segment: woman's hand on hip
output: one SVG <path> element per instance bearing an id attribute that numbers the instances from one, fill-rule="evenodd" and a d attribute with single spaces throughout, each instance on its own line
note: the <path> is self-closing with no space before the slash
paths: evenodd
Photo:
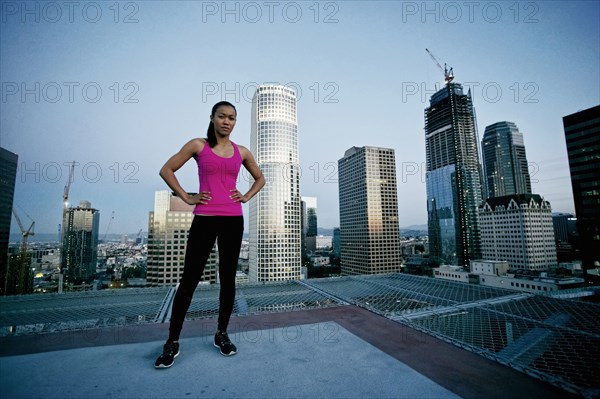
<path id="1" fill-rule="evenodd" d="M 190 205 L 203 204 L 207 204 L 212 198 L 209 191 L 203 191 L 199 193 L 191 196 L 188 196 L 186 201 L 185 202 Z"/>
<path id="2" fill-rule="evenodd" d="M 234 200 L 234 202 L 238 202 L 245 203 L 249 200 L 246 196 L 241 194 L 237 189 L 232 189 L 229 191 L 233 193 L 230 196 L 230 198 Z"/>

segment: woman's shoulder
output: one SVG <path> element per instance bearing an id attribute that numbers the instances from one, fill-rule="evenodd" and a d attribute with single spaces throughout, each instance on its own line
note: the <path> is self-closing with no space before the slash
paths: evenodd
<path id="1" fill-rule="evenodd" d="M 207 141 L 203 138 L 195 138 L 193 139 L 192 139 L 186 143 L 185 148 L 187 148 L 187 152 L 188 152 L 193 156 L 197 155 L 198 154 L 202 151 Z"/>
<path id="2" fill-rule="evenodd" d="M 242 156 L 242 158 L 245 154 L 249 153 L 249 151 L 245 146 L 235 143 L 239 151 Z"/>

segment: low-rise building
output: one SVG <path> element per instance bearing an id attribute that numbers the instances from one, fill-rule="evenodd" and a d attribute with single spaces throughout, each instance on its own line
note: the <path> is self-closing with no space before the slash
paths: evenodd
<path id="1" fill-rule="evenodd" d="M 520 291 L 535 293 L 541 293 L 560 290 L 564 289 L 579 288 L 584 286 L 584 282 L 583 278 L 573 277 L 550 277 L 543 273 L 538 274 L 536 273 L 531 275 L 527 274 L 521 274 L 517 273 L 498 276 L 481 274 L 477 275 L 479 279 L 479 284 L 494 287 L 512 289 Z"/>
<path id="2" fill-rule="evenodd" d="M 541 293 L 566 289 L 584 287 L 584 279 L 576 277 L 550 276 L 545 272 L 538 272 L 526 269 L 514 270 L 509 270 L 509 263 L 505 261 L 476 260 L 471 262 L 471 272 L 460 266 L 444 265 L 433 269 L 434 277 L 442 279 L 502 288 L 534 293 Z"/>
<path id="3" fill-rule="evenodd" d="M 443 279 L 447 280 L 463 282 L 468 283 L 470 273 L 466 269 L 461 266 L 449 265 L 442 265 L 438 267 L 433 269 L 434 277 Z"/>

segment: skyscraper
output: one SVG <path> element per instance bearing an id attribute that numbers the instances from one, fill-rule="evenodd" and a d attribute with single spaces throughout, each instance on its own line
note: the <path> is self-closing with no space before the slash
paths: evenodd
<path id="1" fill-rule="evenodd" d="M 503 121 L 495 123 L 486 127 L 482 143 L 482 151 L 484 170 L 484 190 L 487 197 L 497 197 L 515 194 L 531 194 L 531 183 L 523 138 L 516 125 L 512 122 Z"/>
<path id="2" fill-rule="evenodd" d="M 91 207 L 91 203 L 87 201 L 80 201 L 79 206 L 68 208 L 65 214 L 63 222 L 63 227 L 65 225 L 62 250 L 63 254 L 61 264 L 61 270 L 65 277 L 66 281 L 73 282 L 83 282 L 91 280 L 96 271 L 99 222 L 99 211 Z"/>
<path id="3" fill-rule="evenodd" d="M 266 180 L 266 186 L 250 201 L 249 220 L 249 278 L 251 282 L 297 279 L 301 278 L 301 211 L 299 182 L 300 176 L 296 98 L 295 92 L 288 87 L 280 85 L 261 85 L 257 89 L 252 102 L 251 150 Z"/>
<path id="4" fill-rule="evenodd" d="M 193 212 L 194 206 L 188 204 L 168 191 L 164 190 L 155 192 L 154 212 L 149 212 L 147 271 L 147 284 L 154 286 L 175 285 L 179 282 L 184 269 L 185 252 L 189 230 L 194 216 Z M 203 281 L 213 283 L 217 280 L 217 266 L 218 258 L 214 247 L 204 269 Z"/>
<path id="5" fill-rule="evenodd" d="M 302 243 L 303 261 L 306 256 L 306 252 L 314 252 L 316 249 L 317 225 L 317 197 L 301 197 L 302 211 L 301 209 L 302 217 Z"/>
<path id="6" fill-rule="evenodd" d="M 462 86 L 457 83 L 449 83 L 431 97 L 430 106 L 425 111 L 426 165 L 426 179 L 428 222 L 430 257 L 434 263 L 456 264 L 466 266 L 470 260 L 480 258 L 480 242 L 477 209 L 481 201 L 481 187 L 477 132 L 471 94 L 464 94 Z"/>
<path id="7" fill-rule="evenodd" d="M 501 261 L 508 261 L 511 268 L 538 271 L 548 271 L 557 267 L 557 256 L 551 206 L 549 202 L 543 199 L 538 194 L 515 194 L 506 196 L 488 198 L 479 208 L 479 218 L 481 234 L 482 258 L 486 260 Z"/>
<path id="8" fill-rule="evenodd" d="M 400 271 L 400 234 L 399 227 L 395 157 L 393 149 L 373 147 L 352 147 L 345 152 L 344 157 L 338 161 L 340 222 L 341 260 L 341 272 L 346 275 L 386 273 Z"/>
<path id="9" fill-rule="evenodd" d="M 17 167 L 18 159 L 17 155 L 5 149 L 0 147 L 0 295 L 5 295 L 8 261 L 8 247 L 12 213 Z"/>
<path id="10" fill-rule="evenodd" d="M 585 278 L 589 283 L 592 277 L 587 274 L 588 269 L 600 266 L 600 212 L 600 105 L 563 117 L 563 121 L 568 155 L 579 237 L 579 244 Z M 595 283 L 600 283 L 597 278 Z"/>

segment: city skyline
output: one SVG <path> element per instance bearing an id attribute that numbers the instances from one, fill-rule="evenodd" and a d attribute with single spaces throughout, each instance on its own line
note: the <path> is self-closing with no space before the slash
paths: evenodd
<path id="1" fill-rule="evenodd" d="M 71 14 L 64 9 L 61 18 L 45 13 L 39 2 L 39 17 L 2 6 L 0 65 L 2 72 L 2 102 L 0 146 L 20 156 L 14 204 L 32 216 L 38 233 L 56 233 L 62 211 L 62 194 L 68 174 L 67 162 L 78 161 L 70 194 L 73 203 L 89 199 L 101 213 L 100 233 L 106 233 L 111 212 L 116 212 L 108 233 L 133 233 L 147 226 L 147 212 L 152 209 L 153 192 L 166 188 L 158 176 L 160 165 L 188 139 L 205 135 L 211 105 L 223 99 L 235 102 L 240 118 L 231 139 L 245 146 L 249 143 L 251 95 L 259 83 L 276 81 L 298 91 L 301 195 L 318 197 L 320 212 L 319 225 L 329 228 L 339 226 L 336 162 L 350 146 L 370 145 L 396 149 L 399 216 L 402 225 L 426 224 L 423 111 L 437 83 L 441 88 L 443 76 L 425 52 L 425 47 L 454 68 L 455 80 L 472 89 L 480 140 L 485 126 L 504 119 L 514 122 L 525 137 L 533 191 L 545 197 L 557 212 L 574 212 L 561 117 L 600 104 L 598 16 L 599 5 L 595 2 L 481 3 L 470 8 L 458 3 L 431 3 L 391 2 L 355 2 L 300 3 L 302 18 L 295 20 L 292 3 L 281 4 L 271 15 L 266 8 L 258 21 L 242 3 L 230 3 L 235 15 L 220 10 L 221 3 L 172 2 L 168 5 L 144 2 L 118 3 L 118 8 L 102 3 L 100 21 L 78 8 Z M 191 192 L 196 187 L 194 165 L 186 165 L 181 172 L 183 186 Z M 231 43 L 231 49 L 216 58 L 213 48 L 215 42 Z M 243 38 L 249 37 L 260 44 L 261 52 L 254 52 Z M 512 45 L 490 48 L 490 44 L 499 41 Z M 11 233 L 20 232 L 13 219 Z"/>

